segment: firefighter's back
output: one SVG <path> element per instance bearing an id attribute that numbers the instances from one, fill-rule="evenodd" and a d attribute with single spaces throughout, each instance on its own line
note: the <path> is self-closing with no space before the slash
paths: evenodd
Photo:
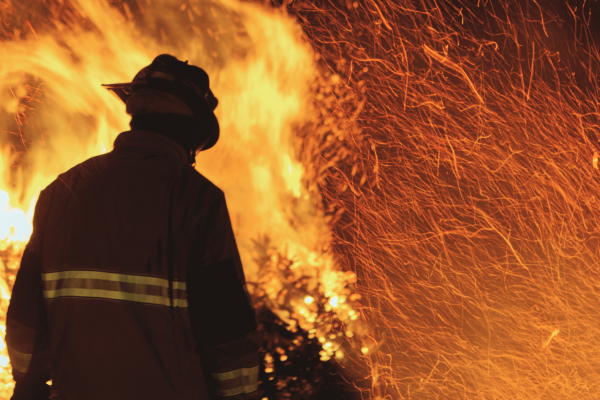
<path id="1" fill-rule="evenodd" d="M 120 134 L 113 152 L 88 160 L 62 175 L 43 193 L 47 218 L 43 234 L 42 279 L 51 335 L 53 359 L 53 384 L 62 399 L 162 399 L 201 399 L 206 397 L 200 362 L 194 352 L 195 344 L 189 322 L 185 285 L 193 238 L 200 234 L 197 230 L 207 216 L 202 213 L 221 192 L 186 163 L 175 143 L 160 135 L 150 132 L 133 131 Z"/>

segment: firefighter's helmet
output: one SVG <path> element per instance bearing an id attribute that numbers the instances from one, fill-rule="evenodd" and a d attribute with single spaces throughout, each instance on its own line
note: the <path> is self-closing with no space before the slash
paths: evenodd
<path id="1" fill-rule="evenodd" d="M 106 84 L 102 85 L 114 93 L 125 103 L 134 92 L 152 89 L 166 92 L 174 95 L 184 101 L 193 112 L 195 117 L 201 124 L 201 135 L 198 139 L 198 144 L 202 150 L 206 150 L 214 146 L 219 138 L 220 131 L 219 124 L 214 112 L 218 104 L 218 100 L 213 94 L 209 87 L 209 78 L 206 72 L 197 66 L 189 65 L 187 61 L 183 62 L 168 54 L 163 54 L 156 57 L 150 65 L 145 67 L 138 72 L 131 82 L 127 83 Z"/>

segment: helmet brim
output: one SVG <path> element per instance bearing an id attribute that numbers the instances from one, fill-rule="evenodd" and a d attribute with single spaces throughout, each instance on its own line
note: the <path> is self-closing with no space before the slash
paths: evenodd
<path id="1" fill-rule="evenodd" d="M 129 98 L 133 93 L 136 89 L 140 89 L 148 85 L 146 82 L 130 82 L 128 83 L 101 84 L 101 86 L 112 92 L 117 95 L 120 100 L 126 103 Z"/>

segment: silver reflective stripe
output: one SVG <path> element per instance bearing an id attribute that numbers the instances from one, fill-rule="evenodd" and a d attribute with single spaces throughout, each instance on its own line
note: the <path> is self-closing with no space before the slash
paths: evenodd
<path id="1" fill-rule="evenodd" d="M 213 378 L 220 381 L 233 379 L 242 376 L 254 376 L 258 377 L 259 367 L 258 365 L 253 367 L 247 368 L 242 368 L 230 371 L 219 373 L 212 372 Z"/>
<path id="2" fill-rule="evenodd" d="M 49 299 L 54 299 L 62 297 L 73 297 L 96 298 L 127 301 L 166 306 L 171 306 L 171 299 L 169 295 L 169 283 L 167 279 L 155 277 L 112 273 L 97 271 L 62 271 L 42 274 L 44 285 L 44 298 Z M 186 283 L 181 281 L 172 281 L 173 293 L 173 307 L 188 308 L 186 289 Z"/>

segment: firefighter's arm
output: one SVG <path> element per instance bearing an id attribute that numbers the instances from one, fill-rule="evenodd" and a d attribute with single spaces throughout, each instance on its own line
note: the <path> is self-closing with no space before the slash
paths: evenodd
<path id="1" fill-rule="evenodd" d="M 224 199 L 212 207 L 208 226 L 209 230 L 203 240 L 206 247 L 202 257 L 203 261 L 188 270 L 188 300 L 191 322 L 198 345 L 198 352 L 204 360 L 209 390 L 213 397 L 240 400 L 260 398 L 258 383 L 260 339 L 256 329 L 255 313 L 245 285 L 245 279 Z"/>
<path id="2" fill-rule="evenodd" d="M 202 278 L 198 280 L 193 294 L 188 292 L 188 300 L 191 312 L 196 311 L 196 320 L 200 325 L 197 329 L 198 351 L 204 357 L 208 378 L 208 386 L 216 397 L 240 399 L 252 399 L 258 396 L 258 377 L 260 340 L 257 333 L 254 311 L 237 276 L 232 258 L 228 258 L 222 262 L 208 266 L 202 273 Z M 193 306 L 199 300 L 203 303 Z"/>
<path id="3" fill-rule="evenodd" d="M 13 289 L 11 300 L 7 313 L 6 332 L 6 342 L 14 379 L 16 384 L 12 400 L 32 400 L 49 399 L 49 389 L 46 383 L 50 378 L 50 368 L 51 358 L 49 334 L 43 297 L 43 291 L 41 277 L 41 260 L 40 256 L 41 246 L 40 240 L 42 227 L 41 223 L 43 219 L 43 201 L 40 196 L 34 219 L 34 231 L 30 241 L 25 250 Z"/>

